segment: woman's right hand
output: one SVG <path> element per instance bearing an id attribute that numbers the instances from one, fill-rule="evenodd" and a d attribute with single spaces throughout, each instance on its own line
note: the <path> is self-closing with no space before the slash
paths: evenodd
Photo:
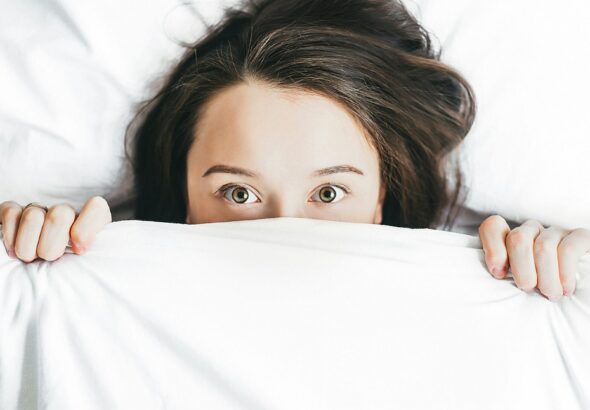
<path id="1" fill-rule="evenodd" d="M 12 201 L 0 203 L 0 220 L 2 224 L 3 241 L 9 255 L 25 262 L 31 262 L 38 258 L 50 261 L 56 260 L 63 255 L 69 241 L 75 254 L 81 254 L 85 252 L 93 241 L 96 234 L 108 223 L 113 222 L 109 206 L 104 198 L 97 196 L 91 198 L 87 201 L 78 215 L 75 209 L 69 205 L 63 204 L 53 206 L 46 211 L 40 207 L 32 206 L 25 209 L 20 205 Z"/>

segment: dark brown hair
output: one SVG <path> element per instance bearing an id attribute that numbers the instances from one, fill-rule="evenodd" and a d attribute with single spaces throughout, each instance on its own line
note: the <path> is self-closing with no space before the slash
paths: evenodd
<path id="1" fill-rule="evenodd" d="M 186 51 L 155 96 L 143 104 L 127 130 L 128 136 L 133 129 L 133 166 L 135 181 L 135 218 L 142 220 L 184 223 L 187 211 L 186 172 L 187 154 L 193 142 L 201 110 L 205 102 L 222 89 L 251 78 L 279 87 L 309 91 L 326 96 L 343 104 L 364 127 L 371 143 L 379 151 L 381 175 L 387 187 L 382 224 L 415 228 L 434 227 L 447 205 L 456 206 L 461 186 L 461 173 L 456 169 L 454 191 L 449 191 L 443 167 L 445 158 L 463 139 L 472 125 L 475 112 L 474 98 L 470 86 L 455 70 L 440 62 L 440 51 L 435 50 L 428 33 L 398 0 L 246 0 L 239 8 L 226 8 L 224 19 L 208 29 L 207 34 L 193 45 L 188 45 Z"/>

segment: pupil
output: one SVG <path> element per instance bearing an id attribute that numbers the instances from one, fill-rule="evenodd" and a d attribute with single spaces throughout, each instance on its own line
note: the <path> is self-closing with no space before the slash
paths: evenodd
<path id="1" fill-rule="evenodd" d="M 233 191 L 233 196 L 235 201 L 239 203 L 242 203 L 249 198 L 248 197 L 247 191 L 246 191 L 242 188 L 238 188 Z M 241 195 L 240 196 L 240 191 L 243 194 Z M 242 199 L 243 197 L 243 201 Z"/>
<path id="2" fill-rule="evenodd" d="M 327 202 L 331 202 L 334 198 L 334 190 L 330 187 L 323 187 L 320 193 L 323 198 L 325 198 Z M 329 194 L 325 195 L 327 191 L 328 193 Z"/>

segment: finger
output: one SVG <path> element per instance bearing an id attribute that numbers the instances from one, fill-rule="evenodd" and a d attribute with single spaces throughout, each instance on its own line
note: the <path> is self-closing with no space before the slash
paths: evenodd
<path id="1" fill-rule="evenodd" d="M 506 248 L 506 237 L 511 230 L 505 219 L 498 215 L 494 215 L 485 219 L 479 227 L 479 233 L 485 256 L 486 265 L 493 276 L 499 279 L 505 277 L 508 269 L 508 256 Z"/>
<path id="2" fill-rule="evenodd" d="M 557 249 L 559 265 L 560 278 L 565 296 L 573 294 L 576 286 L 576 273 L 579 260 L 585 253 L 590 252 L 590 230 L 584 229 L 576 229 L 563 238 Z"/>
<path id="3" fill-rule="evenodd" d="M 22 212 L 22 207 L 15 202 L 11 201 L 0 203 L 0 221 L 2 224 L 3 241 L 7 252 L 9 256 L 14 257 L 16 256 L 14 250 L 16 236 L 18 227 Z"/>
<path id="4" fill-rule="evenodd" d="M 516 285 L 521 289 L 527 291 L 534 289 L 537 283 L 537 275 L 533 253 L 533 244 L 536 238 L 544 228 L 538 221 L 530 220 L 519 226 L 508 233 L 506 240 L 509 262 Z"/>
<path id="5" fill-rule="evenodd" d="M 78 217 L 71 228 L 70 233 L 72 245 L 72 249 L 75 253 L 80 254 L 84 253 L 95 237 L 98 232 L 108 223 L 112 222 L 112 218 L 109 206 L 105 199 L 99 196 L 97 196 L 88 200 L 82 209 Z"/>
<path id="6" fill-rule="evenodd" d="M 22 212 L 15 242 L 15 253 L 18 258 L 25 262 L 30 262 L 36 259 L 38 255 L 36 251 L 41 231 L 45 218 L 45 210 L 38 207 L 30 207 L 22 211 Z"/>
<path id="7" fill-rule="evenodd" d="M 52 207 L 47 212 L 37 248 L 37 253 L 40 258 L 48 261 L 52 261 L 57 259 L 64 254 L 66 246 L 69 240 L 69 235 L 70 229 L 76 217 L 76 213 L 75 209 L 68 205 L 64 204 L 60 204 Z"/>
<path id="8" fill-rule="evenodd" d="M 563 294 L 563 290 L 560 279 L 557 250 L 558 246 L 562 239 L 568 235 L 570 231 L 557 227 L 551 227 L 542 231 L 537 237 L 533 246 L 533 251 L 535 264 L 537 275 L 537 286 L 540 292 L 551 300 L 556 301 L 560 299 Z"/>

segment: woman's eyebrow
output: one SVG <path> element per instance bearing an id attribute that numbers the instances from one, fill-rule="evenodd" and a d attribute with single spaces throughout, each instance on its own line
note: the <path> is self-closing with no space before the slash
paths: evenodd
<path id="1" fill-rule="evenodd" d="M 207 170 L 201 177 L 205 177 L 211 174 L 216 173 L 226 173 L 251 177 L 258 177 L 258 175 L 252 171 L 247 170 L 243 168 L 231 166 L 223 165 L 214 165 Z"/>
<path id="2" fill-rule="evenodd" d="M 365 175 L 362 171 L 355 167 L 350 165 L 339 165 L 321 169 L 316 171 L 311 175 L 317 177 L 331 174 L 347 172 L 351 172 L 356 173 L 360 175 Z"/>
<path id="3" fill-rule="evenodd" d="M 256 178 L 260 176 L 257 173 L 243 168 L 219 164 L 211 167 L 201 176 L 205 177 L 214 173 L 225 173 L 239 175 Z M 362 171 L 355 167 L 350 165 L 338 165 L 317 170 L 312 173 L 313 178 L 337 173 L 352 172 L 361 175 L 365 175 Z"/>

